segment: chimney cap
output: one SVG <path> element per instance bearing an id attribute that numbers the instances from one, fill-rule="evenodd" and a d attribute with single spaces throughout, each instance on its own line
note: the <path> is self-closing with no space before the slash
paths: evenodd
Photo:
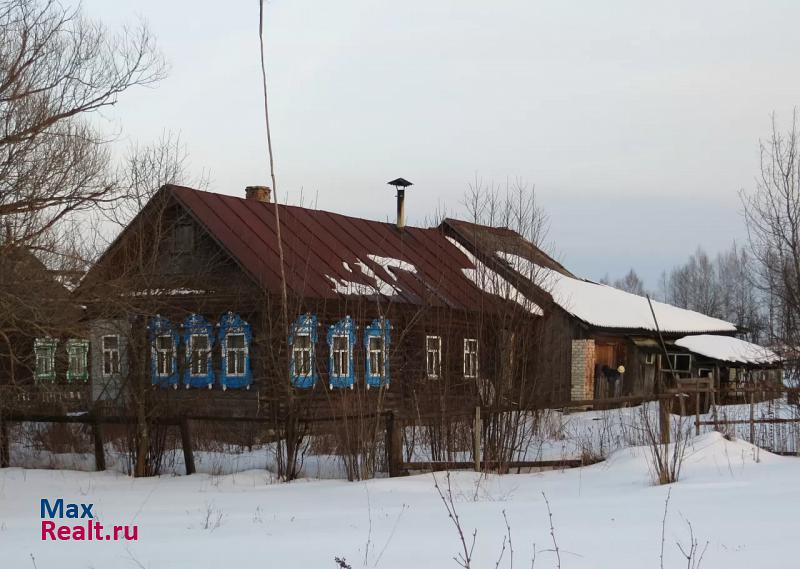
<path id="1" fill-rule="evenodd" d="M 405 189 L 407 187 L 413 185 L 412 183 L 408 181 L 403 178 L 398 178 L 394 180 L 386 183 L 389 185 L 393 186 L 397 188 L 401 188 Z"/>

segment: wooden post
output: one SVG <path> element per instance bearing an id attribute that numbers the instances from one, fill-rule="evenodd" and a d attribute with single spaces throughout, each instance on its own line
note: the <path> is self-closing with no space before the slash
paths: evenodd
<path id="1" fill-rule="evenodd" d="M 474 430 L 473 443 L 474 467 L 476 472 L 481 472 L 481 433 L 482 429 L 481 412 L 480 406 L 476 406 L 475 409 Z"/>
<path id="2" fill-rule="evenodd" d="M 671 397 L 663 393 L 659 398 L 659 412 L 660 434 L 661 443 L 665 445 L 670 444 L 670 417 Z"/>
<path id="3" fill-rule="evenodd" d="M 193 454 L 190 425 L 188 420 L 184 416 L 180 421 L 180 431 L 184 456 L 186 474 L 190 475 L 196 472 L 195 464 Z"/>
<path id="4" fill-rule="evenodd" d="M 7 422 L 0 417 L 0 468 L 8 468 L 10 465 L 10 445 Z"/>
<path id="5" fill-rule="evenodd" d="M 700 423 L 700 393 L 699 388 L 695 394 L 695 426 L 696 436 L 699 436 L 701 428 Z"/>
<path id="6" fill-rule="evenodd" d="M 403 476 L 403 471 L 402 467 L 403 461 L 403 429 L 394 412 L 388 412 L 386 422 L 386 443 L 387 463 L 390 477 Z"/>
<path id="7" fill-rule="evenodd" d="M 750 443 L 755 445 L 755 433 L 754 410 L 754 405 L 755 389 L 752 389 L 750 393 L 750 417 L 749 421 L 750 427 Z"/>
<path id="8" fill-rule="evenodd" d="M 102 427 L 100 423 L 95 420 L 92 425 L 96 471 L 102 471 L 106 470 L 106 467 L 104 451 Z"/>

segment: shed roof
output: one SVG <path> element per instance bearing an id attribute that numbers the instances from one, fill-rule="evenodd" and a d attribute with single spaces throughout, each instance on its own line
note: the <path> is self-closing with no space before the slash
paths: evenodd
<path id="1" fill-rule="evenodd" d="M 692 352 L 718 361 L 738 363 L 753 365 L 772 365 L 782 362 L 782 358 L 774 352 L 766 348 L 734 337 L 714 335 L 696 335 L 681 338 L 675 341 L 675 345 L 682 347 Z"/>
<path id="2" fill-rule="evenodd" d="M 436 305 L 471 310 L 497 302 L 497 295 L 486 295 L 464 272 L 476 269 L 471 259 L 456 247 L 451 246 L 440 229 L 409 227 L 399 229 L 393 224 L 300 207 L 267 203 L 177 186 L 166 186 L 161 190 L 170 192 L 229 253 L 252 278 L 267 290 L 277 294 L 280 290 L 280 265 L 277 245 L 276 210 L 279 211 L 287 286 L 292 294 L 307 298 L 336 298 L 352 296 L 390 297 L 393 302 Z"/>
<path id="3" fill-rule="evenodd" d="M 656 327 L 646 298 L 605 285 L 579 278 L 536 246 L 511 229 L 503 228 L 492 228 L 459 220 L 447 219 L 442 224 L 450 228 L 458 239 L 474 248 L 486 262 L 497 267 L 503 267 L 509 279 L 514 274 L 514 282 L 528 281 L 530 285 L 549 296 L 557 305 L 571 315 L 592 326 L 608 329 L 655 332 Z M 664 303 L 652 301 L 661 331 L 670 334 L 699 333 L 732 333 L 736 331 L 736 326 L 728 322 Z"/>

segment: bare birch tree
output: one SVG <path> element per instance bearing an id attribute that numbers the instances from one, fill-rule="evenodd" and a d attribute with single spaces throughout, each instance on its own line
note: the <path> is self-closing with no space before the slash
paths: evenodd
<path id="1" fill-rule="evenodd" d="M 800 135 L 796 110 L 787 129 L 782 131 L 773 114 L 769 138 L 760 142 L 761 162 L 760 172 L 754 190 L 741 192 L 751 251 L 756 263 L 755 281 L 765 296 L 769 314 L 769 333 L 773 342 L 790 347 L 795 351 L 799 340 L 797 327 L 800 320 Z"/>

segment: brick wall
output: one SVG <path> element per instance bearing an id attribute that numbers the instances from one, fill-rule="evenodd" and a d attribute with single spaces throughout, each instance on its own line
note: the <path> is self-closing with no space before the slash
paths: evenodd
<path id="1" fill-rule="evenodd" d="M 593 399 L 594 393 L 595 341 L 590 339 L 588 340 L 573 340 L 571 352 L 571 400 L 577 400 Z"/>

